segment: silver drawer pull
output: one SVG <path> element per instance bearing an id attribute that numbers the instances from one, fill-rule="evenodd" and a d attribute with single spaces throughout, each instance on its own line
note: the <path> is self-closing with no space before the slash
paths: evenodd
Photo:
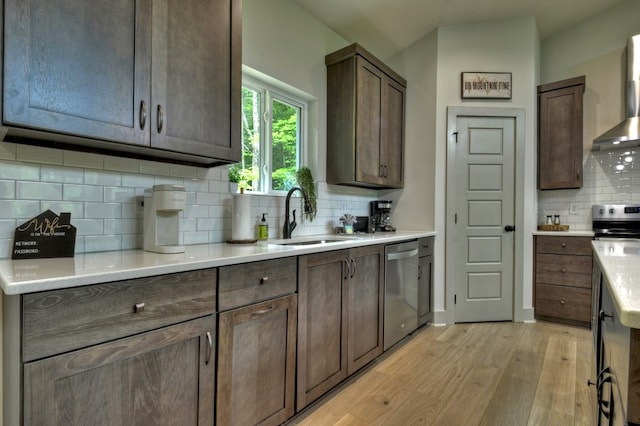
<path id="1" fill-rule="evenodd" d="M 561 243 L 561 247 L 565 248 L 567 245 L 566 243 Z"/>
<path id="2" fill-rule="evenodd" d="M 565 304 L 565 300 L 560 300 L 560 304 L 563 305 Z"/>
<path id="3" fill-rule="evenodd" d="M 261 285 L 263 284 L 267 284 L 269 279 L 269 277 L 267 276 L 265 276 L 260 279 L 260 283 Z"/>
<path id="4" fill-rule="evenodd" d="M 140 313 L 144 312 L 145 307 L 145 303 L 144 302 L 142 303 L 138 303 L 134 305 L 134 313 Z"/>
<path id="5" fill-rule="evenodd" d="M 564 266 L 561 270 L 562 273 L 566 273 L 566 269 Z"/>

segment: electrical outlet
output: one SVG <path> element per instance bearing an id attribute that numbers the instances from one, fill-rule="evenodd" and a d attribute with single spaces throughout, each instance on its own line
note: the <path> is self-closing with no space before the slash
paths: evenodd
<path id="1" fill-rule="evenodd" d="M 578 213 L 578 204 L 576 203 L 570 203 L 569 209 L 569 213 L 573 215 L 577 215 Z"/>

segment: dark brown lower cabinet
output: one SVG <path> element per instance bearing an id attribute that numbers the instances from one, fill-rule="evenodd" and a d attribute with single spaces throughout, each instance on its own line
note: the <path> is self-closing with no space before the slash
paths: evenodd
<path id="1" fill-rule="evenodd" d="M 299 303 L 297 398 L 296 409 L 300 410 L 309 404 L 382 353 L 383 280 L 384 276 L 384 246 L 379 245 L 306 255 L 299 258 L 298 279 Z"/>
<path id="2" fill-rule="evenodd" d="M 534 282 L 535 300 L 535 315 L 538 319 L 589 327 L 591 323 L 591 303 L 592 295 L 591 284 L 592 258 L 590 237 L 574 236 L 560 236 L 536 235 L 535 240 Z"/>
<path id="3" fill-rule="evenodd" d="M 215 317 L 212 315 L 171 326 L 24 364 L 24 425 L 95 425 L 154 424 L 213 425 L 214 403 L 215 355 Z"/>
<path id="4" fill-rule="evenodd" d="M 219 321 L 219 347 L 217 397 L 217 425 L 277 425 L 282 423 L 294 414 L 295 369 L 297 316 L 297 295 L 293 294 L 288 296 L 255 304 L 221 313 Z"/>

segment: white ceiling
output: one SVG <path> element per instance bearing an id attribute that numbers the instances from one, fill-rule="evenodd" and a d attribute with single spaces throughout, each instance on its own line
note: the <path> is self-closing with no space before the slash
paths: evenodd
<path id="1" fill-rule="evenodd" d="M 576 24 L 611 7 L 623 0 L 295 0 L 299 5 L 347 40 L 358 43 L 384 60 L 403 50 L 414 42 L 441 26 L 472 23 L 501 19 L 533 16 L 536 20 L 540 36 L 543 40 L 552 35 Z"/>

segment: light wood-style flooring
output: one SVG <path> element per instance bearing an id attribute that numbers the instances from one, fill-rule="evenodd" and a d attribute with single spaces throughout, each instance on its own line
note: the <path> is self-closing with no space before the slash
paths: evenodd
<path id="1" fill-rule="evenodd" d="M 593 379 L 591 330 L 542 322 L 532 324 L 514 323 L 479 323 L 427 328 L 417 332 L 414 338 L 374 363 L 362 373 L 293 419 L 292 424 L 307 425 L 507 425 L 596 425 L 595 388 L 587 386 L 587 379 Z"/>

